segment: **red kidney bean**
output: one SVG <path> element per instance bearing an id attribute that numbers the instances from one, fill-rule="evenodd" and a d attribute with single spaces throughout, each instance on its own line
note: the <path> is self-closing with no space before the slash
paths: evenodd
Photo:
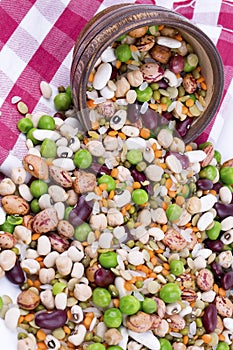
<path id="1" fill-rule="evenodd" d="M 94 280 L 97 286 L 105 288 L 109 286 L 109 285 L 114 283 L 115 277 L 115 276 L 112 271 L 108 269 L 105 269 L 102 267 L 95 272 L 94 276 Z"/>
<path id="2" fill-rule="evenodd" d="M 193 120 L 193 118 L 189 117 L 188 117 L 183 121 L 178 121 L 176 124 L 176 129 L 180 137 L 184 137 L 187 134 L 188 130 L 190 127 Z"/>
<path id="3" fill-rule="evenodd" d="M 227 204 L 219 203 L 215 203 L 214 208 L 216 209 L 217 213 L 217 214 L 219 217 L 219 218 L 223 219 L 229 216 L 233 215 L 233 204 Z"/>
<path id="4" fill-rule="evenodd" d="M 89 217 L 92 211 L 93 203 L 93 201 L 86 202 L 84 194 L 79 199 L 77 204 L 71 211 L 69 215 L 69 221 L 73 226 L 77 226 L 81 224 L 86 221 Z"/>
<path id="5" fill-rule="evenodd" d="M 222 184 L 218 182 L 214 184 L 213 185 L 213 190 L 217 191 L 215 192 L 218 193 L 219 193 L 219 191 L 222 186 Z"/>
<path id="6" fill-rule="evenodd" d="M 147 178 L 146 177 L 144 173 L 142 172 L 137 171 L 139 170 L 133 169 L 131 171 L 132 178 L 133 176 L 134 181 L 138 182 L 142 182 L 146 181 Z"/>
<path id="7" fill-rule="evenodd" d="M 12 283 L 17 285 L 21 285 L 23 284 L 25 280 L 25 276 L 23 271 L 21 267 L 18 259 L 17 259 L 15 264 L 13 268 L 8 271 L 5 272 L 5 275 L 8 280 Z"/>
<path id="8" fill-rule="evenodd" d="M 211 180 L 207 179 L 199 179 L 196 184 L 198 188 L 198 189 L 203 190 L 209 190 L 213 188 L 213 182 Z"/>
<path id="9" fill-rule="evenodd" d="M 154 193 L 153 185 L 151 184 L 147 185 L 142 187 L 147 191 L 147 192 L 151 197 Z"/>
<path id="10" fill-rule="evenodd" d="M 91 171 L 96 175 L 101 174 L 99 175 L 105 174 L 109 175 L 111 174 L 111 170 L 104 165 L 100 165 L 99 163 L 93 162 L 92 163 L 89 169 Z"/>
<path id="11" fill-rule="evenodd" d="M 220 252 L 222 249 L 224 245 L 222 241 L 220 240 L 214 240 L 206 239 L 204 242 L 204 243 L 207 247 L 208 248 L 215 252 Z"/>
<path id="12" fill-rule="evenodd" d="M 173 116 L 171 112 L 165 112 L 162 116 L 161 120 L 162 119 L 164 118 L 168 121 L 169 121 L 173 119 Z"/>
<path id="13" fill-rule="evenodd" d="M 180 55 L 176 55 L 174 56 L 170 59 L 169 64 L 171 71 L 175 73 L 175 74 L 180 73 L 183 71 L 185 61 L 184 63 L 184 57 Z"/>
<path id="14" fill-rule="evenodd" d="M 217 324 L 217 310 L 215 305 L 214 304 L 210 304 L 204 311 L 203 320 L 203 325 L 206 331 L 209 333 L 213 332 L 216 328 Z"/>
<path id="15" fill-rule="evenodd" d="M 161 117 L 160 116 L 158 113 L 149 108 L 148 108 L 145 114 L 141 114 L 141 117 L 143 125 L 147 128 L 151 130 L 155 129 L 158 125 L 158 121 L 159 121 Z"/>
<path id="16" fill-rule="evenodd" d="M 36 315 L 35 318 L 35 322 L 38 327 L 47 329 L 52 330 L 57 329 L 55 328 L 63 327 L 65 324 L 67 319 L 67 315 L 66 310 L 53 310 L 55 311 L 47 312 L 42 312 Z"/>
<path id="17" fill-rule="evenodd" d="M 228 271 L 230 272 L 225 273 L 221 280 L 221 287 L 225 289 L 226 290 L 227 290 L 233 287 L 233 271 Z"/>
<path id="18" fill-rule="evenodd" d="M 214 262 L 211 264 L 211 268 L 215 276 L 215 277 L 220 278 L 223 276 L 224 272 L 222 267 L 219 263 L 215 262 Z"/>
<path id="19" fill-rule="evenodd" d="M 135 123 L 141 118 L 140 109 L 141 108 L 139 104 L 129 104 L 127 110 L 127 116 L 128 120 L 132 123 Z"/>
<path id="20" fill-rule="evenodd" d="M 59 119 L 65 120 L 66 119 L 65 112 L 64 114 L 59 112 L 57 112 L 52 116 L 55 118 L 61 118 Z"/>
<path id="21" fill-rule="evenodd" d="M 166 82 L 164 79 L 162 79 L 158 81 L 159 88 L 166 89 L 168 86 L 167 80 Z"/>

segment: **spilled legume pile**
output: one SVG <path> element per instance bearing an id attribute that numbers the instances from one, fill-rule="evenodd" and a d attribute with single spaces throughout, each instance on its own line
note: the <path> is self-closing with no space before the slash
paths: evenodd
<path id="1" fill-rule="evenodd" d="M 143 116 L 149 108 L 155 111 L 158 115 L 175 122 L 177 130 L 182 138 L 186 134 L 194 118 L 199 117 L 204 110 L 206 104 L 205 100 L 207 89 L 205 78 L 202 74 L 198 55 L 194 51 L 193 47 L 184 39 L 182 35 L 177 29 L 163 25 L 154 25 L 139 28 L 123 35 L 104 51 L 96 63 L 94 68 L 89 77 L 87 88 L 87 104 L 89 108 L 94 108 L 98 105 L 100 109 L 103 104 L 110 104 L 114 102 L 120 105 L 130 106 L 135 103 Z M 145 126 L 151 130 L 154 126 L 145 121 Z M 138 115 L 135 113 L 130 121 L 135 122 Z"/>
<path id="2" fill-rule="evenodd" d="M 172 121 L 165 121 L 149 110 L 143 115 L 138 110 L 115 104 L 98 106 L 88 111 L 92 127 L 87 131 L 80 130 L 72 102 L 70 88 L 59 87 L 59 92 L 53 100 L 58 112 L 53 116 L 41 113 L 29 114 L 25 102 L 17 101 L 17 108 L 23 116 L 18 123 L 19 130 L 26 135 L 28 154 L 23 157 L 22 167 L 12 168 L 10 176 L 0 182 L 1 203 L 0 216 L 0 274 L 19 287 L 19 293 L 15 304 L 9 295 L 0 295 L 0 315 L 5 321 L 7 327 L 18 332 L 18 350 L 46 349 L 113 350 L 161 349 L 165 350 L 232 349 L 233 325 L 233 269 L 232 245 L 233 241 L 233 205 L 232 196 L 233 174 L 233 160 L 221 164 L 221 154 L 208 142 L 198 147 L 194 142 L 186 145 L 178 135 Z M 46 82 L 41 82 L 41 88 L 44 98 L 51 98 L 51 88 Z M 140 118 L 133 124 L 130 113 L 138 113 Z M 151 129 L 144 126 L 145 116 L 148 121 L 155 123 Z"/>

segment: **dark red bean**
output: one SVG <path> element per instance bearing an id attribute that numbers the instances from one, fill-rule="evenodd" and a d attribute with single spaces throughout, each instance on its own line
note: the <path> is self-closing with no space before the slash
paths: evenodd
<path id="1" fill-rule="evenodd" d="M 94 276 L 94 280 L 97 286 L 105 288 L 107 287 L 111 284 L 113 284 L 115 279 L 115 276 L 111 270 L 107 269 L 105 269 L 101 267 L 95 272 Z"/>
<path id="2" fill-rule="evenodd" d="M 55 118 L 59 118 L 63 120 L 67 119 L 66 118 L 65 113 L 57 112 L 52 116 Z"/>
<path id="3" fill-rule="evenodd" d="M 10 282 L 17 285 L 21 285 L 23 284 L 25 280 L 25 276 L 23 271 L 21 267 L 18 259 L 17 259 L 15 264 L 13 268 L 5 272 L 5 275 Z"/>
<path id="4" fill-rule="evenodd" d="M 93 203 L 93 201 L 86 202 L 88 201 L 85 200 L 85 196 L 82 195 L 79 199 L 77 204 L 71 211 L 69 215 L 69 221 L 73 226 L 77 226 L 81 224 L 86 221 L 89 217 L 92 211 Z"/>
<path id="5" fill-rule="evenodd" d="M 218 182 L 214 184 L 213 185 L 213 190 L 217 191 L 215 192 L 218 193 L 219 193 L 219 191 L 222 186 L 222 184 Z"/>
<path id="6" fill-rule="evenodd" d="M 150 185 L 143 186 L 144 188 L 151 197 L 154 193 L 154 189 L 152 184 L 148 184 Z"/>
<path id="7" fill-rule="evenodd" d="M 62 327 L 64 326 L 67 320 L 67 315 L 66 310 L 53 310 L 55 311 L 47 312 L 42 312 L 36 315 L 35 318 L 35 323 L 38 327 L 46 329 L 53 330 L 57 328 Z"/>
<path id="8" fill-rule="evenodd" d="M 170 59 L 169 64 L 171 71 L 175 73 L 175 74 L 180 73 L 183 71 L 185 61 L 184 63 L 184 57 L 180 55 L 176 55 L 174 56 Z"/>
<path id="9" fill-rule="evenodd" d="M 136 123 L 141 117 L 140 110 L 141 106 L 138 104 L 129 104 L 127 110 L 127 116 L 128 120 L 132 123 Z"/>
<path id="10" fill-rule="evenodd" d="M 118 70 L 115 66 L 112 66 L 112 69 L 111 78 L 109 79 L 114 80 L 117 78 Z"/>
<path id="11" fill-rule="evenodd" d="M 233 204 L 226 204 L 220 203 L 216 203 L 214 206 L 215 210 L 216 208 L 217 214 L 219 217 L 219 218 L 223 219 L 229 216 L 232 216 L 233 214 Z"/>
<path id="12" fill-rule="evenodd" d="M 176 129 L 180 137 L 184 137 L 187 134 L 188 130 L 190 127 L 193 120 L 193 118 L 189 117 L 188 117 L 183 121 L 178 121 L 176 124 Z"/>
<path id="13" fill-rule="evenodd" d="M 147 128 L 151 130 L 155 129 L 158 125 L 158 123 L 161 118 L 161 116 L 156 112 L 149 108 L 148 108 L 145 114 L 141 114 L 141 117 L 143 125 Z"/>
<path id="14" fill-rule="evenodd" d="M 199 179 L 196 184 L 197 184 L 198 189 L 203 190 L 209 190 L 213 188 L 213 182 L 211 180 L 207 179 Z"/>
<path id="15" fill-rule="evenodd" d="M 223 289 L 227 290 L 231 288 L 233 288 L 233 271 L 228 271 L 230 272 L 225 273 L 221 280 L 221 285 Z"/>
<path id="16" fill-rule="evenodd" d="M 146 181 L 147 178 L 146 177 L 144 173 L 142 172 L 137 171 L 139 170 L 133 169 L 131 172 L 132 178 L 133 176 L 134 181 L 138 182 L 142 182 Z"/>
<path id="17" fill-rule="evenodd" d="M 109 175 L 111 174 L 111 170 L 104 165 L 100 165 L 99 163 L 93 162 L 92 163 L 89 169 L 87 170 L 89 170 L 95 174 L 96 175 L 101 175 L 105 174 Z"/>
<path id="18" fill-rule="evenodd" d="M 173 116 L 171 112 L 165 112 L 162 116 L 161 120 L 162 119 L 164 118 L 168 121 L 169 121 L 173 119 Z"/>
<path id="19" fill-rule="evenodd" d="M 222 241 L 220 240 L 214 240 L 206 239 L 204 242 L 205 246 L 215 252 L 220 252 L 222 249 L 224 245 Z"/>
<path id="20" fill-rule="evenodd" d="M 204 311 L 203 320 L 203 325 L 206 331 L 207 332 L 209 333 L 213 332 L 216 328 L 217 324 L 217 310 L 215 305 L 214 304 L 210 304 Z"/>
<path id="21" fill-rule="evenodd" d="M 187 156 L 177 152 L 167 152 L 166 157 L 169 155 L 174 155 L 181 163 L 183 169 L 187 169 L 188 168 L 190 164 L 189 159 Z"/>
<path id="22" fill-rule="evenodd" d="M 168 83 L 163 79 L 162 79 L 158 81 L 159 88 L 166 89 L 168 87 Z"/>
<path id="23" fill-rule="evenodd" d="M 215 262 L 214 261 L 211 265 L 211 268 L 213 272 L 215 277 L 220 278 L 223 276 L 224 272 L 222 267 L 219 263 Z"/>

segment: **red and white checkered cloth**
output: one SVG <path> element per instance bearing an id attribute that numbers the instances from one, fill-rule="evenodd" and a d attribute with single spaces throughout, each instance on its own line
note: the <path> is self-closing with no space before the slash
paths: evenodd
<path id="1" fill-rule="evenodd" d="M 229 119 L 233 106 L 232 102 L 233 94 L 232 78 L 233 74 L 232 46 L 233 38 L 233 5 L 232 0 L 227 1 L 215 0 L 190 0 L 186 1 L 160 0 L 156 1 L 148 0 L 127 0 L 123 1 L 105 0 L 19 0 L 15 1 L 1 0 L 0 5 L 0 43 L 1 47 L 0 60 L 0 105 L 1 109 L 0 124 L 0 171 L 7 175 L 11 164 L 19 164 L 26 151 L 24 143 L 25 139 L 19 133 L 16 126 L 17 121 L 22 117 L 17 110 L 16 106 L 11 103 L 12 96 L 20 96 L 29 108 L 29 112 L 42 111 L 48 113 L 55 113 L 51 108 L 51 102 L 47 102 L 41 95 L 39 88 L 41 80 L 45 80 L 51 84 L 55 95 L 57 91 L 56 87 L 60 85 L 69 86 L 69 72 L 72 56 L 72 49 L 79 33 L 84 26 L 94 14 L 104 8 L 117 3 L 135 3 L 160 5 L 176 11 L 182 14 L 206 32 L 216 44 L 222 58 L 225 69 L 225 86 L 222 104 L 219 108 L 214 126 L 210 125 L 201 136 L 201 141 L 205 140 L 210 136 L 215 142 L 219 136 L 219 132 Z"/>

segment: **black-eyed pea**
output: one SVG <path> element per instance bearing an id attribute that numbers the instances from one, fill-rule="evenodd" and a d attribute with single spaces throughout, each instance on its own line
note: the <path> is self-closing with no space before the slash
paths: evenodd
<path id="1" fill-rule="evenodd" d="M 180 310 L 181 312 L 181 307 L 180 303 L 176 302 L 174 303 L 173 303 L 166 305 L 166 313 L 169 315 L 179 314 Z"/>
<path id="2" fill-rule="evenodd" d="M 24 244 L 28 244 L 32 241 L 31 240 L 32 231 L 26 227 L 22 225 L 17 225 L 14 230 L 13 235 L 17 241 L 19 243 Z"/>
<path id="3" fill-rule="evenodd" d="M 13 183 L 12 179 L 8 178 L 4 178 L 0 183 L 0 195 L 3 196 L 10 195 L 14 194 L 14 193 L 16 190 L 16 186 L 14 182 Z"/>
<path id="4" fill-rule="evenodd" d="M 60 341 L 52 335 L 50 334 L 49 334 L 46 336 L 45 343 L 48 349 L 51 349 L 56 350 L 60 349 L 61 345 Z"/>
<path id="5" fill-rule="evenodd" d="M 71 259 L 69 257 L 65 256 L 58 256 L 56 260 L 56 266 L 58 271 L 60 275 L 65 276 L 69 275 L 72 269 L 73 264 Z"/>
<path id="6" fill-rule="evenodd" d="M 84 341 L 85 337 L 87 331 L 85 326 L 81 324 L 82 325 L 78 325 L 76 329 L 75 334 L 73 334 L 68 337 L 68 341 L 76 346 L 79 346 Z"/>
<path id="7" fill-rule="evenodd" d="M 47 290 L 41 292 L 40 295 L 41 303 L 49 310 L 53 310 L 55 306 L 55 303 L 53 294 L 51 290 L 47 289 Z"/>
<path id="8" fill-rule="evenodd" d="M 55 270 L 52 268 L 46 269 L 48 268 L 41 268 L 39 272 L 39 279 L 42 284 L 49 284 L 55 277 Z"/>
<path id="9" fill-rule="evenodd" d="M 83 311 L 81 307 L 79 305 L 75 305 L 71 307 L 71 311 L 72 317 L 73 322 L 77 324 L 82 322 L 84 317 Z"/>
<path id="10" fill-rule="evenodd" d="M 11 250 L 10 250 L 6 249 L 8 250 L 3 250 L 0 254 L 0 267 L 5 271 L 7 271 L 11 270 L 14 266 L 16 262 L 16 254 Z"/>

